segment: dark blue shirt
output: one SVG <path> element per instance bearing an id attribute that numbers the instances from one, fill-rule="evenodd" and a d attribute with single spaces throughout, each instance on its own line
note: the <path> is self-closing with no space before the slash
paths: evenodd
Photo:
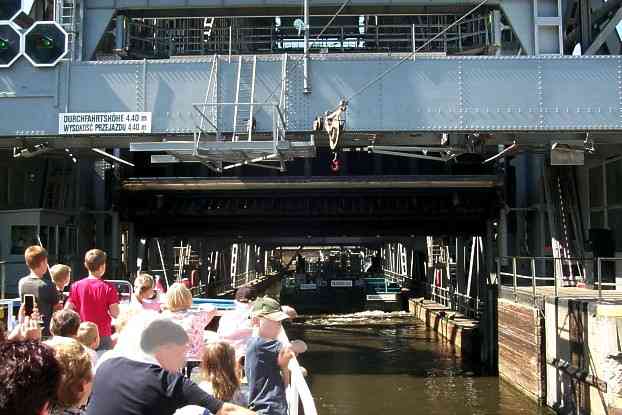
<path id="1" fill-rule="evenodd" d="M 172 415 L 177 409 L 187 405 L 198 405 L 206 408 L 214 414 L 219 411 L 223 403 L 205 392 L 192 382 L 180 374 L 168 372 L 159 366 L 152 364 L 130 360 L 122 357 L 118 357 L 105 361 L 98 369 L 93 384 L 91 399 L 86 411 L 87 415 Z"/>
<path id="2" fill-rule="evenodd" d="M 285 387 L 278 364 L 278 356 L 283 344 L 276 340 L 270 340 L 253 336 L 248 341 L 245 360 L 245 368 L 249 389 L 249 408 L 260 414 L 271 415 L 287 415 L 287 404 L 285 392 Z"/>

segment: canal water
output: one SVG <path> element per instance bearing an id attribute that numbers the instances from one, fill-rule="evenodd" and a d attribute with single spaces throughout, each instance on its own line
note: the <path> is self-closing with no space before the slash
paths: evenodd
<path id="1" fill-rule="evenodd" d="M 497 377 L 481 374 L 477 365 L 464 358 L 433 331 L 406 313 L 366 312 L 339 316 L 309 316 L 300 323 L 295 323 L 287 329 L 290 339 L 301 339 L 307 342 L 309 350 L 298 360 L 309 372 L 308 380 L 320 415 L 342 415 L 417 414 L 434 415 L 463 414 L 493 415 L 544 414 L 549 412 Z"/>

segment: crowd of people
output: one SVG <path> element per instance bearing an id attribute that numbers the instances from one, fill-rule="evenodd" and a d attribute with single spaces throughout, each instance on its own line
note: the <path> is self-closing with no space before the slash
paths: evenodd
<path id="1" fill-rule="evenodd" d="M 107 254 L 96 248 L 85 253 L 84 265 L 89 275 L 71 284 L 71 268 L 60 263 L 49 268 L 47 253 L 41 246 L 31 246 L 25 250 L 25 262 L 31 273 L 20 279 L 18 286 L 21 301 L 17 326 L 8 334 L 0 329 L 0 414 L 43 415 L 115 415 L 120 414 L 204 415 L 243 414 L 286 415 L 288 411 L 285 389 L 289 380 L 288 363 L 295 355 L 307 349 L 302 341 L 282 342 L 278 339 L 284 320 L 296 318 L 296 311 L 269 297 L 256 298 L 253 289 L 246 287 L 239 288 L 235 294 L 234 309 L 223 313 L 210 306 L 194 308 L 191 291 L 184 284 L 174 283 L 164 293 L 158 292 L 153 276 L 141 272 L 135 279 L 130 305 L 121 307 L 115 285 L 105 281 Z M 205 329 L 218 314 L 220 319 L 216 333 Z M 65 297 L 64 290 L 69 284 L 69 294 Z"/>

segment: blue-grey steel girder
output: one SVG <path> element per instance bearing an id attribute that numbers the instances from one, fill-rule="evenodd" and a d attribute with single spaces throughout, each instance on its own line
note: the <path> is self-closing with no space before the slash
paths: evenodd
<path id="1" fill-rule="evenodd" d="M 301 4 L 300 0 L 184 0 L 85 0 L 86 7 L 92 9 L 102 9 L 106 8 L 115 9 L 134 9 L 149 10 L 166 9 L 171 10 L 180 8 L 185 9 L 235 7 L 256 8 L 275 7 L 285 7 L 292 6 L 300 8 Z M 432 7 L 440 6 L 477 4 L 478 0 L 376 0 L 372 3 L 366 0 L 351 0 L 350 5 L 353 6 L 361 5 L 368 6 L 407 6 L 418 5 Z M 313 0 L 312 7 L 325 6 L 333 6 L 338 7 L 344 2 L 341 0 Z M 490 0 L 490 4 L 497 4 L 502 0 Z"/>
<path id="2" fill-rule="evenodd" d="M 418 58 L 406 62 L 349 102 L 346 114 L 346 132 L 447 132 L 458 131 L 521 132 L 622 131 L 622 56 L 571 57 L 567 56 L 536 57 L 480 57 Z M 204 101 L 213 57 L 170 60 L 63 63 L 54 68 L 34 68 L 24 59 L 18 60 L 11 68 L 0 70 L 0 137 L 58 136 L 60 112 L 115 112 L 146 111 L 152 113 L 152 135 L 159 138 L 168 135 L 192 135 L 199 123 L 199 115 L 192 105 Z M 349 96 L 400 59 L 399 55 L 376 54 L 360 55 L 312 55 L 310 76 L 314 88 L 311 94 L 303 94 L 303 69 L 300 56 L 289 56 L 286 83 L 287 132 L 309 132 L 314 118 L 335 108 L 341 98 Z M 280 56 L 257 56 L 256 102 L 280 102 L 282 62 Z M 233 102 L 236 82 L 236 60 L 219 57 L 216 102 Z M 220 131 L 231 131 L 234 110 L 230 105 L 219 108 L 217 121 Z M 256 116 L 258 134 L 272 132 L 272 114 L 258 109 Z"/>

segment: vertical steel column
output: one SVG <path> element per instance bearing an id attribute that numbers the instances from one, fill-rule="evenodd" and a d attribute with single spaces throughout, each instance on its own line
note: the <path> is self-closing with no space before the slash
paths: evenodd
<path id="1" fill-rule="evenodd" d="M 0 265 L 0 298 L 5 300 L 6 296 L 6 262 L 1 260 Z"/>
<path id="2" fill-rule="evenodd" d="M 238 244 L 237 243 L 232 245 L 231 250 L 231 262 L 230 267 L 231 283 L 231 287 L 235 289 L 235 277 L 237 273 L 238 248 Z"/>
<path id="3" fill-rule="evenodd" d="M 309 0 L 304 0 L 304 46 L 303 69 L 303 93 L 310 93 L 311 91 L 309 83 L 309 70 L 308 66 L 309 46 Z"/>
<path id="4" fill-rule="evenodd" d="M 598 289 L 598 294 L 599 300 L 602 300 L 602 273 L 601 275 L 602 268 L 602 264 L 600 256 L 597 260 L 597 269 Z"/>
<path id="5" fill-rule="evenodd" d="M 536 273 L 535 258 L 531 258 L 531 264 L 532 284 L 532 291 L 534 306 L 535 308 L 536 298 L 536 285 L 537 287 Z"/>
<path id="6" fill-rule="evenodd" d="M 516 257 L 512 257 L 513 280 L 513 294 L 514 292 L 515 302 L 517 299 L 517 266 Z"/>
<path id="7" fill-rule="evenodd" d="M 561 268 L 561 258 L 553 258 L 553 263 L 555 270 L 555 297 L 557 298 L 559 295 L 559 284 L 561 280 L 561 278 L 557 278 L 557 272 L 558 266 L 560 270 Z"/>
<path id="8" fill-rule="evenodd" d="M 229 40 L 228 59 L 228 63 L 231 63 L 232 49 L 232 27 L 230 24 L 229 29 Z"/>
<path id="9" fill-rule="evenodd" d="M 416 39 L 415 24 L 412 24 L 412 30 L 411 28 L 412 34 L 412 47 L 413 61 L 417 60 L 416 59 Z"/>
<path id="10" fill-rule="evenodd" d="M 250 261 L 251 246 L 250 244 L 246 244 L 246 265 L 245 273 L 246 275 L 245 282 L 247 285 L 249 281 Z"/>

